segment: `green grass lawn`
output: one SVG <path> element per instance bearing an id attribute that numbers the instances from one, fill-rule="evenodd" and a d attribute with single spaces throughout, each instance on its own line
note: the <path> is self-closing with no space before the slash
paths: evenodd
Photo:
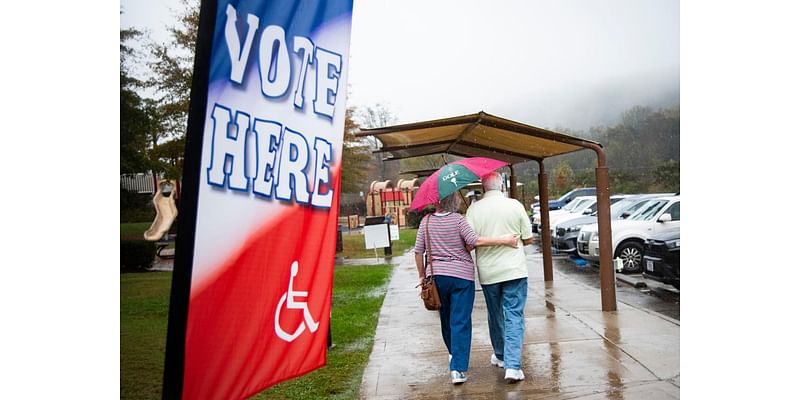
<path id="1" fill-rule="evenodd" d="M 364 234 L 359 234 L 342 232 L 343 244 L 343 251 L 338 254 L 346 258 L 375 258 L 375 250 L 371 249 L 365 249 Z M 392 249 L 393 255 L 402 255 L 407 250 L 414 247 L 417 229 L 400 229 L 400 240 L 392 242 Z M 379 258 L 384 257 L 384 250 L 380 247 L 377 252 Z"/>
<path id="2" fill-rule="evenodd" d="M 121 274 L 120 289 L 120 399 L 157 399 L 161 397 L 163 367 L 165 350 L 169 295 L 172 273 L 168 272 L 155 272 L 151 273 L 139 273 Z"/>
<path id="3" fill-rule="evenodd" d="M 391 271 L 391 267 L 387 265 L 363 266 L 336 266 L 334 274 L 331 335 L 335 346 L 328 351 L 328 365 L 302 377 L 279 384 L 253 397 L 257 399 L 347 399 L 358 398 L 361 379 L 372 347 L 375 329 Z M 120 291 L 121 295 L 120 316 L 120 395 L 121 399 L 157 399 L 161 397 L 161 389 L 165 347 L 169 292 L 172 274 L 168 272 L 121 274 Z"/>
<path id="4" fill-rule="evenodd" d="M 149 229 L 152 223 L 150 222 L 142 222 L 140 223 L 121 223 L 121 239 L 132 240 L 144 240 L 143 233 Z"/>

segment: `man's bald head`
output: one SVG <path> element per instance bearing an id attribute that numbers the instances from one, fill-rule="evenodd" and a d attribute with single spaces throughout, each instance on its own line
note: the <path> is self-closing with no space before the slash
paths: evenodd
<path id="1" fill-rule="evenodd" d="M 502 185 L 502 178 L 500 174 L 496 172 L 490 172 L 481 177 L 482 186 L 485 192 L 491 190 L 500 190 Z"/>

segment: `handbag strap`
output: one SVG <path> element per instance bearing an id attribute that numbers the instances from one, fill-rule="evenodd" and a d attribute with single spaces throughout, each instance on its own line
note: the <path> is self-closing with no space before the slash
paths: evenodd
<path id="1" fill-rule="evenodd" d="M 429 227 L 431 220 L 431 214 L 428 214 L 426 218 L 425 231 L 426 245 L 428 252 L 427 263 L 426 267 L 430 266 L 431 276 L 433 275 L 432 254 L 432 248 L 430 244 Z"/>

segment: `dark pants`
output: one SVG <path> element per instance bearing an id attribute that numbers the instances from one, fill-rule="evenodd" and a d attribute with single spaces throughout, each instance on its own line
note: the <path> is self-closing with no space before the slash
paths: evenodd
<path id="1" fill-rule="evenodd" d="M 475 294 L 475 286 L 473 281 L 447 276 L 436 275 L 435 280 L 442 305 L 439 311 L 440 316 L 442 336 L 449 353 L 453 356 L 450 365 L 450 370 L 463 372 L 468 370 L 471 345 L 472 312 Z"/>

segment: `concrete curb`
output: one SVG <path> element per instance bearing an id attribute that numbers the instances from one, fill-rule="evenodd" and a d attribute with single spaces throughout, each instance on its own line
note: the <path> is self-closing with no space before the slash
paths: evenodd
<path id="1" fill-rule="evenodd" d="M 617 281 L 627 284 L 636 288 L 643 288 L 647 287 L 647 285 L 643 278 L 639 277 L 635 275 L 631 276 L 627 275 L 617 272 L 616 277 Z"/>

